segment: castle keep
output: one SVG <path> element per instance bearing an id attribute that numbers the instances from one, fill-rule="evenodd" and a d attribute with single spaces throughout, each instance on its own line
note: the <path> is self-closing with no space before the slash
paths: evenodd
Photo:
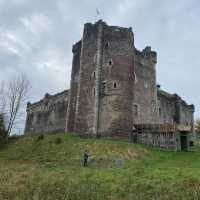
<path id="1" fill-rule="evenodd" d="M 183 149 L 188 150 L 189 146 L 189 142 L 193 132 L 193 121 L 194 105 L 189 105 L 176 94 L 170 94 L 162 90 L 156 84 L 156 75 L 157 53 L 147 46 L 143 51 L 137 50 L 134 44 L 134 35 L 131 28 L 124 28 L 116 26 L 110 26 L 101 20 L 93 24 L 90 23 L 84 24 L 83 38 L 72 47 L 73 57 L 70 90 L 57 94 L 53 96 L 48 94 L 41 100 L 35 104 L 28 103 L 27 108 L 27 117 L 25 133 L 68 132 L 73 132 L 85 136 L 91 136 L 98 137 L 102 136 L 132 138 L 134 142 L 149 144 L 160 147 L 175 149 Z"/>

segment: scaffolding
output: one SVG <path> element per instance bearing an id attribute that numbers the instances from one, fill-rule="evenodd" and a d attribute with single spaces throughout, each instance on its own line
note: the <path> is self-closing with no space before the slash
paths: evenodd
<path id="1" fill-rule="evenodd" d="M 176 133 L 177 129 L 175 125 L 173 124 L 144 124 L 140 123 L 142 124 L 134 124 L 135 129 L 135 133 L 137 136 L 137 143 L 145 144 L 148 145 L 165 149 L 172 149 L 176 148 Z"/>

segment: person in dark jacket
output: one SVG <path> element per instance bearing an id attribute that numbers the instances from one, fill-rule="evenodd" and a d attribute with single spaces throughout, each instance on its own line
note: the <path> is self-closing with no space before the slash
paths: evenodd
<path id="1" fill-rule="evenodd" d="M 83 162 L 84 167 L 88 166 L 88 161 L 89 155 L 87 151 L 88 150 L 85 150 L 84 155 L 84 164 Z"/>

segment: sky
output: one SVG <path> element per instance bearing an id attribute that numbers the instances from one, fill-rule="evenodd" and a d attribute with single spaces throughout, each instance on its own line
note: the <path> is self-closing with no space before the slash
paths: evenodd
<path id="1" fill-rule="evenodd" d="M 70 83 L 72 56 L 72 45 L 81 39 L 83 30 L 84 23 L 89 22 L 95 23 L 100 17 L 110 25 L 114 25 L 126 27 L 132 27 L 135 39 L 135 46 L 140 50 L 144 49 L 147 45 L 152 47 L 158 54 L 157 72 L 157 81 L 161 87 L 171 93 L 177 93 L 190 104 L 194 104 L 196 108 L 195 117 L 200 117 L 200 78 L 199 80 L 200 69 L 200 0 L 194 0 L 124 0 L 33 0 L 0 0 L 0 82 L 8 80 L 21 73 L 26 74 L 31 83 L 31 88 L 29 96 L 31 102 L 37 101 L 43 97 L 46 92 L 53 94 L 69 88 Z M 101 13 L 97 16 L 96 8 Z"/>

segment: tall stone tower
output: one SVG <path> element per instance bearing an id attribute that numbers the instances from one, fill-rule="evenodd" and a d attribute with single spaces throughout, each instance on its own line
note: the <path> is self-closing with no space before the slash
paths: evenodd
<path id="1" fill-rule="evenodd" d="M 151 50 L 151 47 L 148 46 L 141 51 L 138 51 L 135 47 L 134 59 L 134 63 L 135 67 L 134 70 L 135 76 L 135 80 L 133 108 L 134 117 L 133 118 L 133 123 L 147 124 L 158 123 L 159 123 L 158 117 L 157 94 L 156 73 L 157 53 Z"/>
<path id="2" fill-rule="evenodd" d="M 71 81 L 71 85 L 68 104 L 66 127 L 66 132 L 75 132 L 83 135 L 104 136 L 114 136 L 127 137 L 130 133 L 134 123 L 139 123 L 145 119 L 145 123 L 156 117 L 157 113 L 152 114 L 152 110 L 155 110 L 157 97 L 156 88 L 155 66 L 156 60 L 156 53 L 151 51 L 152 50 L 148 47 L 140 53 L 134 46 L 134 36 L 131 28 L 124 28 L 116 26 L 109 26 L 101 20 L 94 24 L 88 23 L 84 25 L 84 30 L 82 40 L 73 46 L 73 59 Z M 148 113 L 146 117 L 143 113 Z"/>
<path id="3" fill-rule="evenodd" d="M 138 143 L 150 144 L 158 147 L 170 149 L 178 149 L 189 150 L 189 133 L 194 131 L 194 106 L 188 104 L 180 97 L 176 94 L 171 94 L 161 89 L 156 83 L 156 75 L 157 53 L 151 50 L 150 46 L 145 47 L 142 51 L 137 50 L 134 44 L 134 35 L 131 28 L 125 28 L 117 26 L 110 26 L 101 20 L 93 24 L 89 23 L 85 24 L 82 39 L 73 46 L 72 50 L 73 54 L 73 58 L 70 89 L 54 95 L 47 95 L 38 102 L 27 105 L 26 133 L 62 132 L 64 128 L 67 133 L 74 132 L 83 136 L 98 137 L 103 136 L 135 139 L 134 134 Z M 136 132 L 131 134 L 134 127 Z M 181 134 L 176 134 L 178 130 Z"/>

